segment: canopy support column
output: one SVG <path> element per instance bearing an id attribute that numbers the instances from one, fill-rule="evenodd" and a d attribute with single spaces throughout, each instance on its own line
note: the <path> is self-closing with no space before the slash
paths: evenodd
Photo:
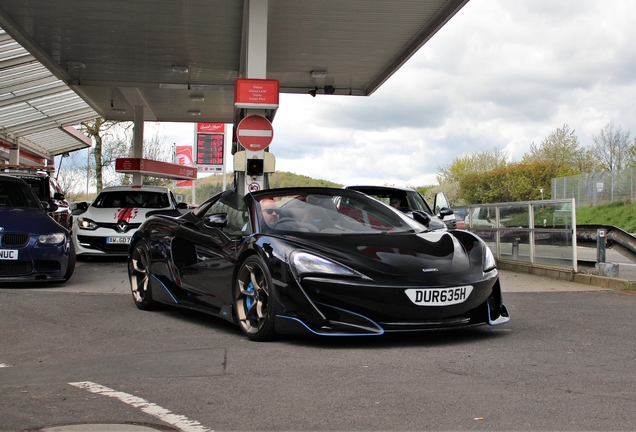
<path id="1" fill-rule="evenodd" d="M 244 78 L 267 79 L 267 46 L 268 24 L 268 0 L 246 0 L 245 4 L 247 8 L 247 18 L 245 48 L 245 63 Z M 235 177 L 236 184 L 235 185 L 236 191 L 240 194 L 245 194 L 247 191 L 247 182 L 254 183 L 252 179 L 248 177 L 245 171 L 241 170 L 236 172 Z M 267 110 L 263 109 L 247 109 L 240 118 L 235 118 L 234 131 L 242 118 L 253 115 L 267 116 Z M 252 151 L 246 148 L 246 159 L 249 160 L 253 158 L 259 159 L 263 159 L 264 150 L 256 151 Z M 268 188 L 268 175 L 263 172 L 263 179 L 258 186 L 264 189 Z"/>
<path id="2" fill-rule="evenodd" d="M 134 123 L 133 146 L 133 157 L 139 159 L 143 158 L 144 122 L 144 106 L 134 106 Z M 132 185 L 138 186 L 142 185 L 142 173 L 134 173 L 132 179 Z"/>
<path id="3" fill-rule="evenodd" d="M 10 144 L 9 157 L 9 164 L 15 165 L 19 165 L 20 153 L 20 147 L 18 142 L 19 138 L 16 138 L 15 141 Z"/>

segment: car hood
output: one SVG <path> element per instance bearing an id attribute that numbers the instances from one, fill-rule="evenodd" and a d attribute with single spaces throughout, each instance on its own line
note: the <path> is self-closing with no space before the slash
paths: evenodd
<path id="1" fill-rule="evenodd" d="M 13 232 L 27 232 L 33 234 L 47 234 L 55 232 L 65 232 L 66 230 L 49 216 L 41 209 L 35 208 L 17 208 L 0 208 L 0 233 Z"/>
<path id="2" fill-rule="evenodd" d="M 462 241 L 451 231 L 435 231 L 431 232 L 377 235 L 308 236 L 301 241 L 287 237 L 288 242 L 293 240 L 295 249 L 313 250 L 323 256 L 337 261 L 364 273 L 381 273 L 385 275 L 420 279 L 423 274 L 434 276 L 463 273 L 477 267 L 481 272 L 483 258 L 481 248 L 476 246 L 480 241 L 469 233 L 460 236 Z"/>
<path id="3" fill-rule="evenodd" d="M 409 241 L 380 241 L 377 245 L 373 243 L 356 247 L 360 253 L 374 261 L 374 265 L 381 264 L 387 272 L 407 273 L 438 272 L 442 274 L 466 271 L 470 266 L 469 257 L 461 244 L 454 236 L 441 232 L 435 232 L 403 237 Z M 397 236 L 390 236 L 394 240 Z"/>
<path id="4" fill-rule="evenodd" d="M 99 208 L 89 207 L 89 209 L 80 216 L 96 221 L 94 222 L 111 223 L 116 223 L 121 220 L 125 221 L 128 223 L 142 223 L 146 218 L 149 212 L 158 210 L 155 208 L 125 207 L 121 208 Z"/>

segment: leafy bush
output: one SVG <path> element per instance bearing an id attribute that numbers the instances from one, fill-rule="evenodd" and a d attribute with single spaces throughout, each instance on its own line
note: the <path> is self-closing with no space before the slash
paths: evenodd
<path id="1" fill-rule="evenodd" d="M 481 174 L 475 174 L 467 176 L 461 181 L 459 194 L 461 199 L 468 204 L 478 204 L 541 200 L 541 189 L 544 189 L 543 199 L 551 199 L 551 178 L 567 175 L 573 171 L 572 167 L 565 165 L 561 165 L 549 162 L 526 163 L 513 164 Z"/>

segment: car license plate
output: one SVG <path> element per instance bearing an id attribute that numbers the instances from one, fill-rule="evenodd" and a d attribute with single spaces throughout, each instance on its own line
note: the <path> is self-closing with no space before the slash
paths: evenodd
<path id="1" fill-rule="evenodd" d="M 18 250 L 6 250 L 2 249 L 4 250 L 0 250 L 0 260 L 17 260 L 18 258 Z"/>
<path id="2" fill-rule="evenodd" d="M 419 306 L 445 306 L 457 304 L 464 302 L 469 296 L 473 288 L 470 284 L 465 286 L 442 288 L 418 289 L 409 289 L 405 290 L 406 294 L 413 303 Z"/>
<path id="3" fill-rule="evenodd" d="M 106 239 L 106 243 L 109 244 L 129 244 L 130 242 L 130 237 L 107 237 Z"/>

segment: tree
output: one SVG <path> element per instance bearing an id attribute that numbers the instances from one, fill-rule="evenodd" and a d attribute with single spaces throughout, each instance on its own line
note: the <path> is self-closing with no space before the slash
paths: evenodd
<path id="1" fill-rule="evenodd" d="M 557 177 L 573 174 L 573 168 L 565 164 L 559 164 L 549 161 L 543 161 L 530 164 L 521 163 L 513 164 L 484 173 L 467 176 L 460 185 L 460 194 L 462 199 L 469 204 L 512 202 L 534 200 L 541 199 L 541 188 L 546 192 L 545 198 L 550 199 L 551 179 Z"/>
<path id="2" fill-rule="evenodd" d="M 452 206 L 465 205 L 464 200 L 460 196 L 460 182 L 454 182 L 452 183 L 446 183 L 442 185 L 435 185 L 415 188 L 425 199 L 432 207 L 435 200 L 436 193 L 444 192 Z"/>
<path id="3" fill-rule="evenodd" d="M 529 152 L 523 155 L 522 163 L 529 164 L 540 162 L 552 162 L 561 165 L 566 165 L 576 169 L 580 173 L 593 171 L 596 165 L 590 151 L 581 147 L 574 130 L 570 130 L 569 125 L 565 123 L 561 128 L 557 128 L 553 131 L 537 146 L 534 142 L 530 144 Z"/>
<path id="4" fill-rule="evenodd" d="M 149 139 L 144 139 L 143 157 L 146 159 L 167 162 L 172 162 L 173 154 L 172 147 L 166 144 L 166 137 L 162 135 L 157 129 Z M 142 176 L 142 185 L 166 186 L 171 184 L 172 180 L 160 177 Z M 128 147 L 128 157 L 133 157 L 133 152 L 132 137 L 127 135 L 133 131 L 126 129 L 126 141 L 129 142 Z M 128 174 L 120 174 L 119 183 L 123 185 L 132 184 L 132 175 Z"/>
<path id="5" fill-rule="evenodd" d="M 593 136 L 594 145 L 591 152 L 600 164 L 602 169 L 612 171 L 618 171 L 631 165 L 634 161 L 634 152 L 635 154 L 634 144 L 630 144 L 629 137 L 630 133 L 629 131 L 622 133 L 620 125 L 616 131 L 611 121 L 603 128 L 597 136 Z"/>
<path id="6" fill-rule="evenodd" d="M 289 172 L 283 172 L 279 171 L 272 174 L 269 179 L 270 188 L 289 187 L 330 187 L 341 188 L 343 185 L 326 180 L 314 179 L 310 177 Z"/>
<path id="7" fill-rule="evenodd" d="M 471 155 L 465 155 L 461 157 L 453 159 L 451 164 L 444 166 L 438 167 L 438 171 L 437 180 L 440 185 L 457 182 L 461 182 L 465 177 L 469 175 L 482 173 L 506 166 L 506 160 L 507 156 L 506 152 L 501 150 L 496 146 L 492 152 L 486 151 L 480 152 L 476 152 Z"/>
<path id="8" fill-rule="evenodd" d="M 127 122 L 106 121 L 100 118 L 81 124 L 81 130 L 94 140 L 94 147 L 90 152 L 88 160 L 79 160 L 75 158 L 65 166 L 64 171 L 71 172 L 63 175 L 65 179 L 71 179 L 68 183 L 68 193 L 78 193 L 81 188 L 89 182 L 98 191 L 109 185 L 116 185 L 131 184 L 131 176 L 127 174 L 119 174 L 115 172 L 115 162 L 117 158 L 128 157 L 132 156 L 133 123 Z M 165 144 L 166 138 L 156 131 L 152 138 L 144 140 L 144 157 L 149 159 L 172 162 L 172 147 Z M 169 179 L 149 177 L 144 176 L 142 180 L 143 184 L 154 185 L 165 185 L 170 183 Z"/>
<path id="9" fill-rule="evenodd" d="M 70 202 L 81 200 L 84 192 L 80 186 L 81 185 L 85 184 L 86 174 L 86 168 L 82 172 L 73 165 L 65 166 L 57 171 L 56 179 L 63 191 L 66 200 Z M 82 181 L 78 180 L 82 178 Z"/>
<path id="10" fill-rule="evenodd" d="M 81 123 L 81 131 L 93 139 L 95 144 L 92 153 L 94 160 L 95 177 L 97 190 L 99 191 L 104 187 L 103 176 L 103 168 L 109 166 L 114 163 L 117 157 L 121 157 L 126 154 L 127 144 L 122 139 L 109 140 L 107 139 L 112 129 L 122 122 L 106 120 L 102 118 L 98 118 L 93 120 Z"/>

